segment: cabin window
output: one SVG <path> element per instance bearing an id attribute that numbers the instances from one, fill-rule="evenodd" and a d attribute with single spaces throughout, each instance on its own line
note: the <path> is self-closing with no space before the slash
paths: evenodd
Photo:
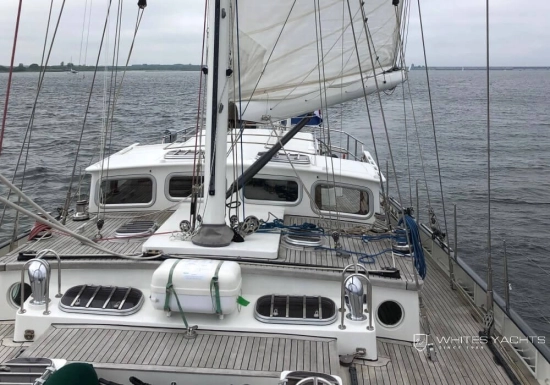
<path id="1" fill-rule="evenodd" d="M 342 213 L 352 214 L 364 216 L 368 215 L 370 210 L 370 194 L 368 190 L 358 187 L 340 184 L 336 184 L 329 182 L 324 182 L 314 185 L 314 198 L 317 209 L 321 211 L 332 211 Z"/>
<path id="2" fill-rule="evenodd" d="M 297 182 L 293 180 L 260 178 L 254 178 L 246 184 L 243 189 L 245 198 L 251 200 L 256 200 L 278 202 L 297 202 L 299 199 L 299 187 Z"/>
<path id="3" fill-rule="evenodd" d="M 138 177 L 134 178 L 114 179 L 105 180 L 101 182 L 100 191 L 100 203 L 108 205 L 144 204 L 152 203 L 153 199 L 153 188 L 154 184 L 152 179 L 148 177 Z"/>
<path id="4" fill-rule="evenodd" d="M 190 197 L 192 192 L 193 180 L 193 176 L 189 175 L 175 175 L 170 178 L 168 184 L 168 193 L 169 197 L 174 198 L 181 198 Z M 204 177 L 200 176 L 200 177 L 196 176 L 196 183 L 203 184 Z M 201 192 L 200 196 L 202 196 L 202 188 Z"/>

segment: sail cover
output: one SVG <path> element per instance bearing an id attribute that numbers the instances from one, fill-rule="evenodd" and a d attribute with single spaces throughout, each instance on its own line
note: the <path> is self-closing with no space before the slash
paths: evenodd
<path id="1" fill-rule="evenodd" d="M 380 88 L 392 88 L 402 81 L 402 73 L 398 71 L 387 75 L 381 74 L 395 66 L 398 53 L 399 29 L 402 5 L 394 6 L 391 0 L 370 0 L 362 2 L 358 0 L 282 0 L 272 1 L 250 0 L 238 0 L 238 9 L 235 13 L 236 22 L 233 31 L 233 59 L 236 75 L 240 77 L 240 103 L 236 102 L 245 120 L 260 120 L 264 114 L 276 119 L 285 118 L 363 96 L 360 68 L 366 81 L 369 94 L 376 90 L 372 74 L 380 74 Z M 361 5 L 364 10 L 367 20 L 368 40 L 364 25 Z M 238 100 L 239 89 L 230 91 L 231 99 Z M 370 40 L 375 66 L 373 71 L 368 44 Z M 357 57 L 357 50 L 360 58 L 360 66 Z M 353 32 L 352 24 L 355 30 L 355 40 Z M 348 5 L 351 9 L 351 19 Z"/>

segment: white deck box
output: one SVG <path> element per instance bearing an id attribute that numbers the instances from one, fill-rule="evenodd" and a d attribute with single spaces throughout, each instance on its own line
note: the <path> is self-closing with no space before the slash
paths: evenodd
<path id="1" fill-rule="evenodd" d="M 239 264 L 233 261 L 226 261 L 203 259 L 167 259 L 153 273 L 150 298 L 155 309 L 164 310 L 166 295 L 166 288 L 172 266 L 177 263 L 172 274 L 172 282 L 175 292 L 179 299 L 183 312 L 216 314 L 214 289 L 211 289 L 211 283 L 219 264 L 221 263 L 218 273 L 219 293 L 222 315 L 233 313 L 237 307 L 237 300 L 241 292 L 242 281 L 240 268 Z M 179 312 L 178 304 L 173 293 L 170 299 L 170 309 L 174 312 Z"/>

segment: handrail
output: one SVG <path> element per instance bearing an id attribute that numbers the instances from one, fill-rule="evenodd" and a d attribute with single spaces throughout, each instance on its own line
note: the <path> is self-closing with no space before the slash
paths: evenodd
<path id="1" fill-rule="evenodd" d="M 23 314 L 27 312 L 24 308 L 24 303 L 25 299 L 24 294 L 24 286 L 25 284 L 24 279 L 24 275 L 27 268 L 32 262 L 38 262 L 44 266 L 47 273 L 46 278 L 47 282 L 46 284 L 45 303 L 45 308 L 44 315 L 50 315 L 49 308 L 49 285 L 51 273 L 49 263 L 46 261 L 41 259 L 33 258 L 25 263 L 21 271 L 21 282 L 20 280 L 21 298 L 20 296 L 21 306 L 18 314 Z"/>
<path id="2" fill-rule="evenodd" d="M 364 279 L 367 284 L 367 303 L 369 323 L 367 330 L 371 331 L 374 330 L 372 323 L 372 285 L 370 280 L 368 277 L 368 271 L 365 266 L 356 264 L 350 264 L 344 268 L 342 272 L 341 297 L 341 306 L 340 310 L 342 314 L 341 317 L 341 324 L 338 326 L 341 331 L 347 329 L 344 323 L 345 317 L 345 287 L 348 280 L 354 277 L 358 277 Z M 355 273 L 351 274 L 346 279 L 345 274 L 351 267 L 354 267 Z M 360 274 L 358 272 L 358 267 L 362 268 L 366 275 Z"/>
<path id="3" fill-rule="evenodd" d="M 349 133 L 340 129 L 313 127 L 305 127 L 304 131 L 313 133 L 313 140 L 301 138 L 292 138 L 296 140 L 319 143 L 322 150 L 329 153 L 337 153 L 344 154 L 351 159 L 358 161 L 362 159 L 362 155 L 364 144 L 361 140 Z M 176 134 L 179 140 L 167 144 L 166 149 L 196 148 L 194 144 L 186 146 L 184 144 L 192 135 L 196 135 L 197 131 L 197 126 L 191 126 L 175 131 L 172 135 Z M 345 143 L 341 146 L 329 145 L 322 140 L 318 134 L 322 131 L 328 131 L 340 135 L 345 138 Z M 273 125 L 258 123 L 252 128 L 266 126 L 265 129 L 273 128 Z M 255 132 L 255 136 L 271 138 L 272 134 L 267 135 Z M 250 144 L 266 144 L 253 141 L 243 141 L 243 143 Z M 163 143 L 169 135 L 162 135 Z M 285 126 L 281 126 L 282 129 L 289 129 Z M 359 147 L 361 148 L 358 154 Z M 179 138 L 183 135 L 183 138 Z M 335 139 L 333 141 L 339 141 Z"/>
<path id="4" fill-rule="evenodd" d="M 59 255 L 54 250 L 50 249 L 44 249 L 40 251 L 39 251 L 36 256 L 37 257 L 34 258 L 39 259 L 45 256 L 49 253 L 53 254 L 57 259 L 58 265 L 57 270 L 58 268 L 58 293 L 56 294 L 56 298 L 60 298 L 62 297 L 61 288 L 61 259 Z"/>
<path id="5" fill-rule="evenodd" d="M 341 129 L 317 128 L 313 128 L 309 131 L 314 134 L 318 134 L 321 130 L 330 132 L 345 136 L 347 139 L 347 143 L 345 147 L 341 147 L 341 149 L 346 149 L 348 155 L 352 156 L 356 159 L 360 159 L 357 153 L 358 145 L 364 146 L 363 142 L 353 135 Z M 196 126 L 190 126 L 174 132 L 173 134 L 181 135 L 183 132 L 185 135 L 190 134 L 196 134 Z M 178 143 L 182 144 L 184 142 L 181 141 L 168 144 L 167 148 L 180 148 L 173 143 Z M 317 137 L 313 138 L 323 144 L 327 149 L 329 148 L 327 144 L 323 142 L 320 138 Z M 350 142 L 350 138 L 353 142 L 354 152 L 351 151 Z M 259 133 L 254 136 L 262 136 L 269 137 L 273 135 L 258 134 Z M 297 140 L 305 140 L 309 141 L 309 139 L 294 138 Z M 162 139 L 168 138 L 168 135 L 163 135 Z M 285 125 L 281 128 L 287 128 Z"/>
<path id="6" fill-rule="evenodd" d="M 360 160 L 361 156 L 358 153 L 358 145 L 360 144 L 362 149 L 364 147 L 364 143 L 351 134 L 347 132 L 340 129 L 328 129 L 324 128 L 323 130 L 335 133 L 344 136 L 346 139 L 346 143 L 341 147 L 333 145 L 330 146 L 319 138 L 316 138 L 318 142 L 324 146 L 324 148 L 330 152 L 335 152 L 344 153 L 351 157 L 355 160 Z M 350 142 L 350 138 L 353 142 L 353 152 L 351 149 Z M 317 133 L 318 129 L 312 131 L 313 133 Z M 337 141 L 336 139 L 332 138 L 331 141 Z"/>

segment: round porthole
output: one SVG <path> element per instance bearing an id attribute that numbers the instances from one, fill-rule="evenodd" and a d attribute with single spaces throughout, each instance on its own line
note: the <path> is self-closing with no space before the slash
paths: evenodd
<path id="1" fill-rule="evenodd" d="M 377 313 L 377 317 L 379 322 L 382 326 L 389 327 L 395 327 L 399 325 L 402 321 L 404 317 L 404 311 L 401 305 L 397 302 L 390 300 L 381 303 L 378 308 Z"/>
<path id="2" fill-rule="evenodd" d="M 13 307 L 18 309 L 21 305 L 21 285 L 19 282 L 12 284 L 9 288 L 7 292 L 7 299 L 9 304 Z M 30 297 L 32 290 L 30 285 L 24 282 L 24 299 L 25 301 Z"/>

